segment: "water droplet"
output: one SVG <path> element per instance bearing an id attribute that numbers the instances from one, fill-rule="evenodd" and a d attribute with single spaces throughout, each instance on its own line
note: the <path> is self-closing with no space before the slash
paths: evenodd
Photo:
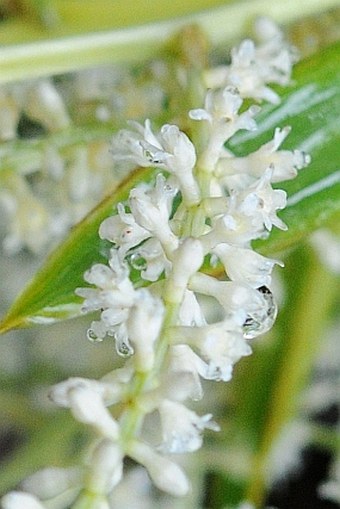
<path id="1" fill-rule="evenodd" d="M 244 338 L 248 339 L 253 339 L 258 336 L 263 334 L 269 330 L 272 326 L 276 318 L 277 312 L 277 306 L 274 299 L 272 292 L 265 286 L 260 286 L 257 290 L 262 294 L 266 304 L 266 309 L 260 309 L 251 314 L 248 315 L 243 325 Z"/>
<path id="2" fill-rule="evenodd" d="M 143 154 L 146 159 L 152 164 L 157 165 L 157 164 L 161 164 L 163 162 L 158 158 L 156 156 L 156 154 L 153 154 L 152 151 L 144 147 L 143 148 Z"/>
<path id="3" fill-rule="evenodd" d="M 88 329 L 87 334 L 87 336 L 88 340 L 94 343 L 98 343 L 103 341 L 103 339 L 102 337 L 98 337 L 94 331 L 92 330 L 94 329 Z"/>
<path id="4" fill-rule="evenodd" d="M 147 267 L 147 263 L 145 259 L 137 252 L 135 253 L 133 253 L 130 257 L 130 263 L 133 268 L 137 270 L 145 270 Z"/>
<path id="5" fill-rule="evenodd" d="M 133 348 L 127 343 L 123 341 L 120 342 L 116 341 L 116 350 L 119 356 L 127 358 L 125 357 L 127 357 L 131 356 L 134 352 Z"/>

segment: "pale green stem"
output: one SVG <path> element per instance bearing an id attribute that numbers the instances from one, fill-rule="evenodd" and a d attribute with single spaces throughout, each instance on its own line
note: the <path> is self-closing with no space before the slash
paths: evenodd
<path id="1" fill-rule="evenodd" d="M 72 506 L 72 509 L 93 509 L 97 507 L 98 507 L 98 495 L 90 492 L 86 490 L 82 493 L 80 495 Z M 105 502 L 105 497 L 102 497 L 103 501 L 104 504 Z"/>
<path id="2" fill-rule="evenodd" d="M 298 19 L 306 15 L 315 14 L 331 7 L 339 5 L 339 0 L 302 0 L 298 2 L 294 0 L 288 0 L 284 2 L 277 0 L 270 2 L 266 0 L 248 0 L 221 7 L 158 23 L 152 23 L 130 28 L 92 33 L 59 39 L 47 40 L 2 47 L 0 58 L 0 83 L 53 75 L 104 64 L 136 62 L 155 57 L 163 48 L 165 43 L 175 33 L 188 24 L 198 24 L 210 39 L 213 45 L 227 44 L 244 34 L 248 22 L 258 15 L 268 15 L 281 24 L 287 23 Z"/>
<path id="3" fill-rule="evenodd" d="M 307 381 L 322 337 L 324 322 L 337 289 L 337 283 L 333 275 L 328 272 L 314 256 L 306 268 L 299 297 L 292 312 L 289 331 L 285 340 L 287 345 L 271 398 L 271 402 L 260 446 L 254 457 L 245 498 L 251 502 L 257 507 L 262 507 L 266 491 L 267 464 L 269 454 L 284 425 L 288 423 L 293 416 L 297 408 L 300 392 Z"/>
<path id="4" fill-rule="evenodd" d="M 7 169 L 14 169 L 23 174 L 28 174 L 35 171 L 43 165 L 44 161 L 44 150 L 51 145 L 61 151 L 67 150 L 70 147 L 80 144 L 89 144 L 100 141 L 109 143 L 111 139 L 114 129 L 113 125 L 93 124 L 89 125 L 84 125 L 80 127 L 72 126 L 61 131 L 50 133 L 41 139 L 29 140 L 29 142 L 21 140 L 17 140 L 0 144 L 0 174 Z"/>
<path id="5" fill-rule="evenodd" d="M 142 423 L 147 410 L 139 405 L 139 398 L 148 387 L 152 386 L 154 380 L 158 377 L 164 363 L 168 348 L 168 344 L 166 331 L 170 326 L 176 324 L 180 302 L 176 303 L 165 303 L 166 307 L 165 316 L 162 329 L 155 353 L 155 363 L 153 369 L 149 372 L 144 373 L 140 372 L 135 375 L 131 388 L 128 393 L 125 403 L 127 406 L 121 418 L 121 442 L 124 448 L 128 451 L 130 445 L 134 440 Z"/>

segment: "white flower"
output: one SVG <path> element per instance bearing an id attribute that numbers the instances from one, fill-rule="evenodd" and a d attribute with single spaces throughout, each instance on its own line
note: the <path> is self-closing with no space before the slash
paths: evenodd
<path id="1" fill-rule="evenodd" d="M 270 290 L 265 286 L 255 289 L 245 283 L 230 281 L 219 281 L 209 276 L 199 273 L 191 277 L 189 288 L 193 291 L 214 297 L 224 309 L 225 313 L 225 319 L 232 320 L 234 325 L 234 331 L 238 326 L 242 326 L 244 335 L 247 339 L 251 339 L 259 335 L 264 333 L 271 328 L 276 318 L 277 308 Z"/>
<path id="2" fill-rule="evenodd" d="M 170 271 L 172 264 L 167 258 L 159 240 L 154 237 L 148 239 L 138 247 L 134 249 L 129 259 L 132 266 L 136 269 L 141 271 L 141 277 L 145 280 L 154 282 L 158 280 L 160 275 L 165 271 L 166 276 Z"/>
<path id="3" fill-rule="evenodd" d="M 151 509 L 154 504 L 153 495 L 153 487 L 150 479 L 145 469 L 141 466 L 137 466 L 128 469 L 124 475 L 123 479 L 110 495 L 110 508 L 133 509 Z M 167 505 L 161 505 L 158 496 L 157 498 L 157 504 L 159 503 L 158 508 L 166 509 Z"/>
<path id="4" fill-rule="evenodd" d="M 185 496 L 188 492 L 190 487 L 187 478 L 182 470 L 178 465 L 167 458 L 155 452 L 152 448 L 145 444 L 140 442 L 135 442 L 129 451 L 129 455 L 138 462 L 145 466 L 153 482 L 159 489 L 168 493 L 174 496 Z"/>
<path id="5" fill-rule="evenodd" d="M 238 88 L 242 97 L 253 98 L 259 100 L 263 99 L 274 104 L 278 104 L 279 98 L 277 94 L 265 85 L 267 82 L 274 81 L 275 76 L 268 72 L 268 68 L 261 70 L 261 66 L 262 62 L 257 58 L 255 45 L 252 40 L 246 39 L 240 44 L 239 48 L 234 48 L 231 53 L 232 61 L 230 67 L 226 69 L 225 76 L 225 82 Z"/>
<path id="6" fill-rule="evenodd" d="M 178 245 L 178 240 L 172 231 L 169 222 L 169 218 L 171 211 L 172 203 L 176 190 L 167 184 L 165 179 L 161 174 L 157 176 L 155 188 L 151 188 L 147 186 L 140 185 L 132 190 L 129 197 L 129 205 L 135 220 L 141 227 L 150 232 L 150 235 L 159 239 L 166 252 L 171 253 Z"/>
<path id="7" fill-rule="evenodd" d="M 77 492 L 81 489 L 83 478 L 83 474 L 81 468 L 68 468 L 48 467 L 50 468 L 45 468 L 31 475 L 21 483 L 21 487 L 26 491 L 31 493 L 35 496 L 42 500 L 51 499 L 58 496 L 64 492 L 71 491 L 70 497 L 74 498 Z"/>
<path id="8" fill-rule="evenodd" d="M 287 229 L 285 223 L 277 216 L 276 211 L 285 208 L 287 199 L 285 191 L 273 189 L 271 185 L 272 168 L 267 168 L 262 177 L 244 189 L 237 191 L 232 191 L 227 203 L 227 209 L 224 214 L 217 215 L 211 219 L 211 226 L 210 231 L 201 237 L 201 241 L 204 247 L 206 253 L 214 249 L 218 244 L 225 243 L 241 247 L 249 247 L 250 240 L 266 237 L 271 230 L 273 225 L 283 230 Z"/>
<path id="9" fill-rule="evenodd" d="M 136 371 L 148 371 L 153 367 L 154 359 L 154 344 L 158 338 L 163 321 L 164 307 L 160 299 L 153 297 L 147 289 L 140 289 L 136 291 L 136 298 L 135 303 L 130 312 L 127 321 L 127 331 L 129 339 L 134 348 L 135 358 Z"/>
<path id="10" fill-rule="evenodd" d="M 79 378 L 72 378 L 53 386 L 50 392 L 50 399 L 60 406 L 65 407 L 70 409 L 74 417 L 81 422 L 92 425 L 100 435 L 116 440 L 119 435 L 119 426 L 106 408 L 106 404 L 111 404 L 119 400 L 122 394 L 122 389 L 116 385 L 90 380 Z"/>
<path id="11" fill-rule="evenodd" d="M 99 236 L 114 243 L 118 249 L 119 258 L 123 260 L 125 256 L 129 254 L 129 261 L 133 268 L 141 271 L 141 277 L 146 280 L 155 281 L 164 270 L 168 272 L 171 267 L 171 263 L 166 256 L 161 242 L 170 253 L 177 247 L 178 242 L 170 227 L 169 218 L 172 211 L 172 205 L 173 199 L 177 192 L 177 188 L 160 174 L 156 177 L 156 183 L 154 187 L 141 185 L 130 194 L 129 205 L 133 213 L 125 213 L 125 207 L 121 203 L 117 205 L 118 215 L 107 218 L 101 223 L 99 230 Z"/>
<path id="12" fill-rule="evenodd" d="M 164 389 L 165 389 L 164 395 L 170 399 L 179 401 L 183 401 L 188 398 L 195 400 L 199 400 L 203 397 L 203 392 L 200 380 L 200 376 L 205 370 L 205 364 L 198 355 L 197 356 L 188 345 L 184 344 L 174 345 L 169 348 L 168 369 L 168 373 L 165 379 Z M 171 340 L 172 331 L 170 331 L 170 342 Z"/>
<path id="13" fill-rule="evenodd" d="M 60 130 L 69 127 L 70 121 L 63 99 L 53 84 L 50 80 L 45 79 L 35 82 L 34 81 L 30 87 L 25 87 L 25 96 L 22 97 L 23 106 L 26 113 L 32 118 L 39 121 L 51 131 Z"/>
<path id="14" fill-rule="evenodd" d="M 129 272 L 126 264 L 118 259 L 118 254 L 116 250 L 111 250 L 109 262 L 109 267 L 103 264 L 95 264 L 89 270 L 85 272 L 84 277 L 85 281 L 92 285 L 96 285 L 98 289 L 90 288 L 80 288 L 76 289 L 76 294 L 85 298 L 82 308 L 83 312 L 87 312 L 112 307 L 122 308 L 131 306 L 134 301 L 134 289 L 132 284 L 128 277 Z"/>
<path id="15" fill-rule="evenodd" d="M 128 317 L 130 308 L 134 305 L 136 294 L 132 283 L 128 277 L 129 271 L 127 265 L 119 259 L 118 251 L 112 248 L 109 262 L 110 268 L 102 264 L 95 264 L 90 270 L 85 273 L 84 278 L 88 283 L 96 285 L 98 288 L 77 288 L 75 293 L 85 299 L 82 308 L 83 312 L 98 310 L 102 310 L 100 322 L 93 321 L 88 332 L 89 339 L 94 340 L 101 340 L 108 334 L 115 337 L 116 341 L 116 347 L 119 352 L 126 349 L 128 353 L 132 353 L 128 340 L 126 329 L 126 321 Z"/>
<path id="16" fill-rule="evenodd" d="M 233 129 L 233 123 L 238 120 L 238 112 L 243 102 L 243 101 L 236 89 L 231 87 L 227 87 L 222 90 L 216 91 L 212 90 L 208 90 L 205 99 L 204 108 L 194 109 L 189 111 L 189 116 L 191 119 L 200 121 L 204 120 L 208 122 L 212 130 L 217 123 L 222 125 L 230 123 L 226 129 L 233 133 L 237 131 Z M 231 136 L 226 135 L 225 140 Z"/>
<path id="17" fill-rule="evenodd" d="M 233 366 L 241 357 L 250 355 L 252 351 L 249 345 L 244 339 L 240 330 L 235 330 L 233 323 L 226 321 L 203 327 L 198 332 L 195 342 L 201 353 L 204 359 L 208 360 L 210 369 L 212 373 L 217 372 L 223 372 L 225 366 Z"/>
<path id="18" fill-rule="evenodd" d="M 193 205 L 199 201 L 200 194 L 198 186 L 192 172 L 196 162 L 196 154 L 194 146 L 187 136 L 174 125 L 166 125 L 162 127 L 158 136 L 159 144 L 155 146 L 147 142 L 141 142 L 143 147 L 155 166 L 162 167 L 177 177 L 183 196 L 184 201 L 189 205 Z"/>
<path id="19" fill-rule="evenodd" d="M 196 155 L 194 146 L 186 135 L 179 130 L 177 126 L 165 124 L 157 135 L 152 132 L 149 120 L 146 120 L 144 127 L 136 122 L 129 122 L 136 131 L 123 130 L 113 139 L 113 156 L 115 160 L 129 160 L 138 165 L 146 167 L 150 166 L 154 166 L 168 171 L 177 177 L 183 194 L 186 199 L 191 204 L 197 203 L 199 199 L 199 188 L 193 176 L 192 172 L 196 162 Z"/>
<path id="20" fill-rule="evenodd" d="M 212 218 L 210 231 L 201 237 L 200 239 L 206 253 L 211 252 L 218 244 L 225 243 L 241 247 L 249 247 L 250 241 L 262 237 L 263 228 L 259 231 L 254 228 L 253 219 L 251 215 L 246 215 L 243 210 L 238 210 L 237 196 L 235 193 L 229 201 L 228 213 Z M 257 222 L 257 226 L 259 227 L 262 225 Z"/>
<path id="21" fill-rule="evenodd" d="M 285 190 L 273 190 L 270 184 L 272 175 L 272 169 L 268 168 L 260 179 L 245 190 L 237 195 L 233 203 L 235 210 L 251 219 L 255 231 L 261 232 L 264 226 L 269 232 L 275 226 L 283 230 L 287 230 L 287 226 L 276 216 L 276 211 L 285 208 L 287 199 Z"/>
<path id="22" fill-rule="evenodd" d="M 167 124 L 162 127 L 157 139 L 158 139 L 158 143 L 154 145 L 146 140 L 142 144 L 144 148 L 152 158 L 153 163 L 155 161 L 156 165 L 161 165 L 175 175 L 192 170 L 196 161 L 196 155 L 194 146 L 186 135 L 178 129 L 177 125 L 169 125 Z M 160 149 L 156 153 L 154 149 Z"/>
<path id="23" fill-rule="evenodd" d="M 189 290 L 186 290 L 183 298 L 179 312 L 179 322 L 181 325 L 194 326 L 201 326 L 207 324 L 201 307 L 197 300 L 195 293 Z"/>
<path id="24" fill-rule="evenodd" d="M 164 399 L 159 406 L 159 410 L 161 421 L 163 442 L 159 448 L 162 452 L 173 453 L 178 453 L 193 452 L 200 448 L 202 444 L 202 433 L 205 428 L 216 431 L 220 431 L 218 425 L 211 420 L 212 415 L 208 414 L 201 417 L 181 404 L 170 400 Z"/>
<path id="25" fill-rule="evenodd" d="M 189 287 L 192 291 L 213 297 L 219 302 L 225 311 L 226 315 L 233 319 L 236 327 L 242 324 L 248 313 L 264 306 L 264 301 L 257 291 L 252 288 L 248 285 L 243 283 L 231 281 L 220 281 L 210 276 L 199 273 L 193 276 L 190 281 Z"/>
<path id="26" fill-rule="evenodd" d="M 96 284 L 98 288 L 77 288 L 76 293 L 85 298 L 82 310 L 101 310 L 100 320 L 92 322 L 91 327 L 88 332 L 89 339 L 96 341 L 103 339 L 107 334 L 115 337 L 117 353 L 124 356 L 133 354 L 134 350 L 129 337 L 131 335 L 132 342 L 136 349 L 136 361 L 140 368 L 148 370 L 153 363 L 152 344 L 157 338 L 163 314 L 163 306 L 160 300 L 155 298 L 145 289 L 134 289 L 132 282 L 128 278 L 128 269 L 126 264 L 120 261 L 117 250 L 111 250 L 110 267 L 100 264 L 95 265 L 85 273 L 85 280 L 92 284 Z M 149 326 L 143 330 L 144 334 L 140 333 L 140 324 L 145 322 L 147 320 Z"/>
<path id="27" fill-rule="evenodd" d="M 224 144 L 229 139 L 239 130 L 244 129 L 252 131 L 256 129 L 256 123 L 253 118 L 261 109 L 257 106 L 252 106 L 247 110 L 240 114 L 238 113 L 243 101 L 240 96 L 237 89 L 231 87 L 227 87 L 222 90 L 208 90 L 206 95 L 204 109 L 197 109 L 189 111 L 189 116 L 194 120 L 203 120 L 208 122 L 210 133 L 210 137 L 207 146 L 200 159 L 199 163 L 200 167 L 206 171 L 212 172 L 215 168 L 218 160 L 225 153 Z"/>
<path id="28" fill-rule="evenodd" d="M 86 478 L 86 487 L 91 493 L 95 493 L 97 495 L 108 495 L 112 490 L 121 480 L 123 473 L 123 452 L 118 444 L 114 443 L 106 438 L 106 439 L 100 441 L 92 453 L 88 463 L 88 470 Z"/>
<path id="29" fill-rule="evenodd" d="M 296 48 L 285 41 L 284 34 L 275 22 L 271 19 L 267 17 L 259 17 L 255 22 L 254 26 L 256 35 L 260 42 L 257 51 L 258 56 L 261 62 L 265 63 L 268 74 L 267 82 L 274 83 L 274 82 L 284 86 L 289 84 L 293 64 L 297 62 L 299 56 Z"/>
<path id="30" fill-rule="evenodd" d="M 117 207 L 118 214 L 107 218 L 100 224 L 99 233 L 100 238 L 108 240 L 116 245 L 121 259 L 123 259 L 128 251 L 139 244 L 144 240 L 150 237 L 150 232 L 138 224 L 134 218 L 133 214 L 125 212 L 125 208 L 123 204 L 119 203 Z"/>
<path id="31" fill-rule="evenodd" d="M 284 41 L 283 34 L 275 24 L 270 20 L 266 18 L 261 18 L 257 20 L 256 29 L 258 37 L 262 39 L 260 44 L 257 48 L 253 41 L 249 39 L 244 40 L 238 48 L 234 48 L 231 52 L 231 64 L 228 66 L 221 66 L 211 70 L 206 73 L 206 81 L 208 88 L 219 88 L 227 85 L 237 87 L 242 98 L 252 98 L 258 100 L 265 100 L 277 105 L 280 101 L 279 95 L 266 85 L 273 82 L 282 85 L 287 85 L 290 80 L 292 66 L 296 59 L 296 51 Z"/>
<path id="32" fill-rule="evenodd" d="M 229 278 L 234 281 L 245 282 L 255 288 L 262 286 L 270 286 L 271 280 L 271 273 L 274 266 L 276 264 L 283 266 L 283 264 L 279 261 L 267 258 L 250 249 L 234 246 L 225 243 L 223 244 L 219 244 L 214 248 L 213 252 L 218 256 L 222 263 Z"/>
<path id="33" fill-rule="evenodd" d="M 184 133 L 180 132 L 177 126 L 167 124 L 163 126 L 160 132 L 156 135 L 152 132 L 150 120 L 148 118 L 143 126 L 133 120 L 128 123 L 135 130 L 121 130 L 113 139 L 113 148 L 112 152 L 115 160 L 128 159 L 141 166 L 155 166 L 163 169 L 184 171 L 188 169 L 192 169 L 195 164 L 196 159 L 195 150 L 193 145 Z"/>
<path id="34" fill-rule="evenodd" d="M 172 329 L 173 335 L 173 340 L 177 342 L 184 342 L 188 344 L 193 348 L 199 351 L 203 358 L 205 363 L 200 366 L 200 375 L 207 379 L 228 381 L 231 379 L 233 366 L 241 357 L 250 355 L 252 351 L 250 347 L 244 338 L 241 327 L 236 325 L 232 320 L 227 320 L 202 327 L 178 327 Z"/>
<path id="35" fill-rule="evenodd" d="M 18 491 L 12 491 L 5 495 L 1 500 L 3 509 L 45 509 L 44 505 L 34 496 L 30 494 Z"/>
<path id="36" fill-rule="evenodd" d="M 130 130 L 124 129 L 119 131 L 112 139 L 112 156 L 115 161 L 130 161 L 134 167 L 134 165 L 146 167 L 150 166 L 151 164 L 150 158 L 147 157 L 141 143 L 142 140 L 148 141 L 149 143 L 158 145 L 158 140 L 151 130 L 150 121 L 146 119 L 144 127 L 136 122 L 130 121 L 129 124 L 135 130 Z"/>
<path id="37" fill-rule="evenodd" d="M 191 237 L 187 237 L 176 251 L 173 258 L 173 268 L 171 273 L 168 278 L 164 294 L 164 298 L 166 302 L 179 303 L 182 301 L 190 278 L 194 274 L 200 269 L 204 258 L 203 247 L 200 240 Z"/>
<path id="38" fill-rule="evenodd" d="M 0 202 L 5 212 L 9 225 L 8 232 L 3 241 L 3 246 L 5 251 L 10 254 L 17 254 L 25 245 L 34 253 L 40 253 L 46 246 L 49 230 L 50 220 L 48 211 L 42 202 L 31 191 L 24 179 L 17 175 L 11 175 L 9 180 L 15 191 L 13 192 L 5 189 L 1 190 L 0 198 Z"/>
<path id="39" fill-rule="evenodd" d="M 310 156 L 301 151 L 297 150 L 292 151 L 286 150 L 278 150 L 280 146 L 288 135 L 291 129 L 288 126 L 282 129 L 276 127 L 273 139 L 260 147 L 260 148 L 244 157 L 227 157 L 220 159 L 216 172 L 220 176 L 245 174 L 254 177 L 261 177 L 269 166 L 272 169 L 271 182 L 279 182 L 291 179 L 297 175 L 297 171 L 303 168 L 309 164 L 311 160 Z"/>

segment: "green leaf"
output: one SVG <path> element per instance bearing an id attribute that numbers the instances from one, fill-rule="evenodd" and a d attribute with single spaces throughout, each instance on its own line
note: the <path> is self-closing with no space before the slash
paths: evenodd
<path id="1" fill-rule="evenodd" d="M 328 320 L 338 294 L 339 280 L 322 265 L 311 247 L 302 244 L 287 257 L 284 273 L 285 287 L 285 298 L 275 326 L 270 335 L 254 344 L 254 355 L 242 360 L 236 367 L 232 382 L 229 388 L 228 429 L 225 435 L 225 449 L 243 451 L 248 469 L 248 475 L 243 474 L 244 484 L 237 494 L 240 498 L 236 501 L 249 500 L 256 507 L 264 507 L 264 501 L 272 473 L 270 461 L 272 450 L 285 426 L 295 418 L 295 422 L 307 424 L 306 414 L 303 410 L 303 391 L 310 383 L 311 371 L 325 337 L 325 326 Z M 336 447 L 336 442 L 332 442 L 330 436 L 316 432 L 315 436 L 305 437 L 304 446 L 308 440 L 319 440 L 329 447 Z M 220 490 L 226 494 L 229 487 L 229 475 L 219 476 L 221 485 Z M 276 452 L 276 462 L 281 458 Z"/>
<path id="2" fill-rule="evenodd" d="M 146 181 L 154 175 L 155 170 L 142 168 L 135 171 L 124 181 L 82 221 L 72 229 L 68 237 L 63 244 L 56 249 L 48 258 L 42 267 L 13 305 L 0 325 L 0 332 L 5 332 L 13 328 L 24 327 L 34 323 L 46 324 L 72 317 L 80 314 L 80 300 L 74 293 L 75 288 L 84 286 L 83 274 L 92 264 L 106 261 L 109 247 L 106 242 L 101 240 L 98 236 L 98 228 L 103 219 L 112 214 L 113 208 L 116 204 L 127 199 L 130 189 L 142 180 Z"/>
<path id="3" fill-rule="evenodd" d="M 270 138 L 276 126 L 283 127 L 289 124 L 292 128 L 283 148 L 304 150 L 312 156 L 312 163 L 300 172 L 294 180 L 279 185 L 280 188 L 285 189 L 288 195 L 288 204 L 279 216 L 290 228 L 285 232 L 274 230 L 268 240 L 255 243 L 257 248 L 264 253 L 278 253 L 285 250 L 304 238 L 312 231 L 335 218 L 340 211 L 340 64 L 339 57 L 340 45 L 338 43 L 303 61 L 296 67 L 294 75 L 295 86 L 291 89 L 281 91 L 282 103 L 277 107 L 265 106 L 258 117 L 259 129 L 254 133 L 237 134 L 230 145 L 233 151 L 238 155 L 253 151 Z"/>
<path id="4" fill-rule="evenodd" d="M 340 155 L 339 131 L 340 117 L 340 64 L 339 57 L 340 45 L 337 44 L 299 64 L 296 69 L 294 86 L 283 92 L 282 102 L 278 107 L 265 106 L 259 117 L 259 130 L 255 133 L 241 134 L 234 139 L 232 145 L 234 152 L 241 155 L 252 151 L 272 137 L 275 126 L 292 125 L 292 132 L 287 140 L 286 148 L 305 148 L 312 156 L 312 164 L 300 172 L 298 177 L 282 186 L 286 189 L 289 196 L 289 205 L 280 215 L 289 227 L 288 232 L 274 231 L 266 241 L 257 242 L 258 249 L 265 254 L 271 255 L 293 246 L 319 226 L 332 220 L 340 211 L 340 171 L 339 167 Z M 83 273 L 94 263 L 103 261 L 108 248 L 98 237 L 98 228 L 102 220 L 110 214 L 117 203 L 126 199 L 130 189 L 139 182 L 153 177 L 157 170 L 145 169 L 138 169 L 83 221 L 72 230 L 67 240 L 54 252 L 14 304 L 0 325 L 0 332 L 4 332 L 13 328 L 26 326 L 32 323 L 47 323 L 77 315 L 79 311 L 79 300 L 74 294 L 75 287 L 84 286 Z"/>

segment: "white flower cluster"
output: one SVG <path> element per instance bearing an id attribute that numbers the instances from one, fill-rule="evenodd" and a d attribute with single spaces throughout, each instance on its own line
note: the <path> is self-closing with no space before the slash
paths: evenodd
<path id="1" fill-rule="evenodd" d="M 106 219 L 100 226 L 99 235 L 113 244 L 107 264 L 96 264 L 84 274 L 89 287 L 77 289 L 77 294 L 84 299 L 83 310 L 100 312 L 100 318 L 92 323 L 89 333 L 91 340 L 101 340 L 106 336 L 113 336 L 118 354 L 129 357 L 125 366 L 110 373 L 99 381 L 74 378 L 56 385 L 51 392 L 51 399 L 60 406 L 69 408 L 76 419 L 91 426 L 98 436 L 82 476 L 83 487 L 79 493 L 75 507 L 82 507 L 81 500 L 92 500 L 91 508 L 109 509 L 109 494 L 122 478 L 124 456 L 128 456 L 146 468 L 151 479 L 158 488 L 178 497 L 189 492 L 189 481 L 183 471 L 168 454 L 191 452 L 201 447 L 203 429 L 219 430 L 210 413 L 200 416 L 186 406 L 187 401 L 200 399 L 203 394 L 201 379 L 223 381 L 231 380 L 234 363 L 251 353 L 249 340 L 269 330 L 275 320 L 276 306 L 270 289 L 272 268 L 278 261 L 265 258 L 252 250 L 251 241 L 268 236 L 273 226 L 285 229 L 285 224 L 277 217 L 277 211 L 286 207 L 285 191 L 273 189 L 272 183 L 291 178 L 310 161 L 303 152 L 279 150 L 280 145 L 289 132 L 289 128 L 277 129 L 272 140 L 250 155 L 240 158 L 225 149 L 224 145 L 238 130 L 256 130 L 255 116 L 260 107 L 243 108 L 243 97 L 278 101 L 265 83 L 287 83 L 291 66 L 290 52 L 275 27 L 266 21 L 266 38 L 258 49 L 248 40 L 233 52 L 232 63 L 226 70 L 228 84 L 207 91 L 204 108 L 189 111 L 190 118 L 201 123 L 206 142 L 198 152 L 190 138 L 173 125 L 164 125 L 159 132 L 153 132 L 149 120 L 143 126 L 133 122 L 130 130 L 121 131 L 113 140 L 113 156 L 116 161 L 129 160 L 132 164 L 155 168 L 154 179 L 132 189 L 126 202 L 119 204 L 115 215 Z M 158 416 L 161 432 L 151 440 L 146 432 L 145 417 L 151 414 Z M 211 322 L 201 303 L 203 298 L 213 299 L 217 318 Z M 113 416 L 107 407 L 116 405 L 123 410 Z M 7 499 L 3 509 L 15 509 L 19 506 Z M 221 268 L 219 280 L 211 274 L 218 264 Z M 34 499 L 31 509 L 41 509 L 42 505 Z M 132 274 L 137 274 L 138 285 L 133 283 Z"/>
<path id="2" fill-rule="evenodd" d="M 15 254 L 25 248 L 36 254 L 44 253 L 69 230 L 71 226 L 82 219 L 103 197 L 108 186 L 115 184 L 111 169 L 111 160 L 107 157 L 108 143 L 102 140 L 92 141 L 86 147 L 74 142 L 67 147 L 67 136 L 61 140 L 60 132 L 74 130 L 63 96 L 51 80 L 41 79 L 34 81 L 9 85 L 0 87 L 0 128 L 1 164 L 7 169 L 1 173 L 0 206 L 6 217 L 6 229 L 3 245 L 4 251 L 10 254 Z M 13 155 L 13 144 L 23 117 L 39 124 L 40 130 L 38 149 L 33 147 L 31 141 L 25 145 L 25 141 L 21 140 L 19 147 L 20 156 Z"/>
<path id="3" fill-rule="evenodd" d="M 257 19 L 254 26 L 257 37 L 261 42 L 257 47 L 251 39 L 245 39 L 239 46 L 231 51 L 231 65 L 216 67 L 206 73 L 207 88 L 223 87 L 227 84 L 237 87 L 242 98 L 262 99 L 275 104 L 280 103 L 280 98 L 276 92 L 267 85 L 270 84 L 277 84 L 285 86 L 290 82 L 292 66 L 297 59 L 297 53 L 294 47 L 288 44 L 279 28 L 268 18 L 261 17 Z"/>
<path id="4" fill-rule="evenodd" d="M 25 248 L 37 255 L 43 254 L 64 237 L 71 227 L 82 219 L 122 177 L 122 172 L 112 172 L 112 162 L 109 152 L 109 134 L 116 125 L 121 125 L 126 115 L 144 118 L 147 112 L 157 115 L 161 111 L 164 91 L 155 78 L 158 71 L 149 69 L 150 77 L 143 83 L 138 83 L 131 70 L 121 67 L 111 67 L 80 71 L 55 84 L 52 79 L 43 78 L 29 81 L 0 85 L 0 211 L 6 215 L 3 243 L 4 252 L 13 255 Z M 30 139 L 26 141 L 22 131 L 26 130 Z M 36 125 L 32 130 L 26 128 L 31 122 Z M 90 119 L 92 132 L 87 129 Z M 37 143 L 32 143 L 32 137 L 36 138 Z M 12 144 L 21 137 L 18 144 Z"/>

